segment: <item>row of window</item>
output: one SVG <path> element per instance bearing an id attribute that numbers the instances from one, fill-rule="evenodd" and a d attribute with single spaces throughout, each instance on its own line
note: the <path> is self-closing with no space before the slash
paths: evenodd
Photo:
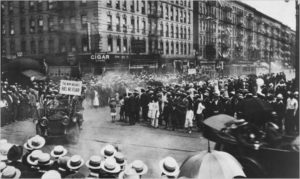
<path id="1" fill-rule="evenodd" d="M 242 10 L 235 7 L 232 8 L 235 10 L 225 12 L 220 8 L 212 7 L 214 8 L 209 8 L 204 5 L 206 3 L 200 3 L 199 8 L 199 13 L 203 15 L 209 16 L 222 20 L 222 21 L 235 24 L 242 23 L 247 27 L 250 28 L 254 25 L 258 28 L 263 28 L 266 30 L 274 31 L 276 33 L 280 33 L 280 29 L 271 25 L 264 23 L 259 20 L 255 23 L 250 19 L 254 19 L 253 15 L 242 16 L 244 15 L 242 14 L 250 14 L 248 13 L 243 13 L 243 11 Z"/>
<path id="2" fill-rule="evenodd" d="M 181 42 L 165 41 L 160 41 L 159 46 L 160 47 L 155 46 L 155 44 L 159 44 L 154 41 L 149 40 L 148 42 L 149 46 L 149 51 L 151 52 L 155 50 L 153 49 L 160 49 L 165 54 L 169 55 L 175 54 L 184 55 L 188 55 L 191 53 L 189 53 L 191 49 L 191 44 L 186 42 Z M 115 51 L 118 53 L 127 53 L 129 52 L 128 47 L 128 42 L 127 38 L 124 38 L 122 41 L 121 38 L 117 38 L 115 42 L 113 39 L 114 38 L 110 36 L 108 37 L 107 38 L 107 51 L 110 52 L 114 52 L 114 47 L 114 43 L 116 43 L 116 49 Z"/>
<path id="3" fill-rule="evenodd" d="M 149 26 L 149 30 L 146 30 L 146 22 L 144 18 L 142 19 L 141 30 L 142 34 L 155 34 L 157 33 L 161 36 L 169 37 L 173 38 L 190 39 L 191 39 L 191 31 L 190 27 L 187 27 L 179 25 L 174 25 L 172 22 L 169 26 L 168 22 L 164 27 L 163 22 L 160 23 L 158 31 L 156 29 L 156 23 L 151 21 L 151 19 L 150 18 L 148 22 Z M 137 21 L 136 22 L 134 16 L 131 17 L 129 29 L 127 26 L 128 26 L 127 21 L 127 17 L 125 14 L 122 18 L 122 25 L 121 23 L 121 19 L 120 15 L 116 16 L 116 23 L 115 28 L 113 28 L 113 24 L 112 15 L 108 13 L 107 17 L 108 21 L 107 30 L 113 31 L 112 30 L 114 29 L 119 32 L 121 32 L 121 27 L 125 33 L 129 32 L 134 33 L 139 33 L 140 31 L 140 27 L 139 23 L 140 23 L 139 17 L 137 17 Z"/>
<path id="4" fill-rule="evenodd" d="M 52 0 L 45 1 L 44 0 L 40 0 L 36 1 L 8 1 L 6 5 L 5 2 L 1 2 L 1 9 L 3 13 L 7 7 L 8 14 L 13 14 L 15 10 L 19 9 L 19 13 L 32 12 L 37 11 L 50 10 L 54 9 L 55 5 L 55 3 L 57 3 L 56 7 L 63 8 L 61 7 L 65 5 L 63 4 L 68 2 L 55 2 Z M 67 6 L 71 8 L 75 6 L 75 1 L 69 1 Z M 86 0 L 82 0 L 81 3 L 82 6 L 86 6 L 87 1 Z M 43 2 L 47 4 L 44 6 Z"/>
<path id="5" fill-rule="evenodd" d="M 10 53 L 12 54 L 18 52 L 16 51 L 20 51 L 24 54 L 33 54 L 31 55 L 37 54 L 52 53 L 69 51 L 74 52 L 78 51 L 79 49 L 80 48 L 82 52 L 87 52 L 88 50 L 88 40 L 86 37 L 82 37 L 81 42 L 81 47 L 76 47 L 76 42 L 75 38 L 73 38 L 69 39 L 68 44 L 69 45 L 67 50 L 67 48 L 66 41 L 64 40 L 59 41 L 58 48 L 57 50 L 55 43 L 53 39 L 50 39 L 46 41 L 42 39 L 35 40 L 33 39 L 29 41 L 23 40 L 21 40 L 19 49 L 16 49 L 16 42 L 13 38 L 9 41 L 9 45 Z M 2 43 L 2 53 L 5 54 L 6 52 L 6 46 L 5 41 L 1 41 Z"/>
<path id="6" fill-rule="evenodd" d="M 183 23 L 191 23 L 191 11 L 187 11 L 186 9 L 178 8 L 172 4 L 162 3 L 158 6 L 158 2 L 156 1 L 148 1 L 147 4 L 147 14 L 149 15 L 153 15 L 164 18 L 166 19 Z M 130 11 L 133 12 L 139 12 L 140 8 L 139 3 L 141 3 L 141 12 L 142 14 L 146 14 L 146 2 L 143 0 L 141 2 L 137 1 L 129 1 L 130 5 Z M 127 10 L 127 0 L 123 0 L 122 10 Z M 120 2 L 120 0 L 116 0 L 116 9 L 121 9 Z M 107 5 L 108 7 L 112 7 L 112 0 L 107 0 Z"/>
<path id="7" fill-rule="evenodd" d="M 44 32 L 47 27 L 49 32 L 53 32 L 55 29 L 59 29 L 63 30 L 65 26 L 65 19 L 61 17 L 62 18 L 58 18 L 58 23 L 55 23 L 53 17 L 48 17 L 46 22 L 48 22 L 48 24 L 46 27 L 45 22 L 43 16 L 38 16 L 37 18 L 33 17 L 29 18 L 28 24 L 29 28 L 29 33 L 40 33 Z M 15 23 L 14 21 L 9 21 L 8 24 L 8 34 L 10 35 L 14 35 L 16 34 Z M 26 29 L 26 19 L 21 17 L 20 22 L 20 34 L 26 34 L 28 33 Z M 81 15 L 81 28 L 83 29 L 87 28 L 87 16 L 88 15 L 85 14 Z M 71 30 L 72 29 L 76 29 L 76 18 L 74 17 L 70 17 L 69 22 Z M 3 36 L 7 33 L 6 29 L 7 29 L 5 22 L 2 22 L 1 27 L 1 31 Z"/>
<path id="8" fill-rule="evenodd" d="M 141 11 L 142 14 L 146 14 L 145 8 L 146 10 L 146 4 L 145 0 L 136 0 L 138 1 L 132 0 L 123 0 L 121 5 L 121 1 L 120 0 L 116 0 L 114 7 L 115 8 L 121 10 L 127 11 L 128 5 L 127 7 L 127 3 L 129 4 L 130 8 L 130 12 L 137 12 Z M 180 0 L 180 2 L 178 2 L 178 0 L 174 1 L 176 2 L 172 1 L 170 2 L 173 3 L 169 5 L 171 6 L 175 6 L 173 4 L 180 6 L 181 6 L 191 7 L 191 1 L 189 0 Z M 147 4 L 148 13 L 150 9 L 154 4 L 154 7 L 157 7 L 158 3 L 158 1 L 154 0 L 152 1 L 148 1 Z M 111 8 L 113 7 L 113 3 L 112 0 L 107 0 L 107 7 Z M 165 3 L 167 8 L 169 3 Z M 160 2 L 161 6 L 160 6 L 161 8 L 163 3 L 162 2 Z M 141 10 L 140 8 L 141 6 Z M 161 10 L 163 10 L 162 8 Z"/>

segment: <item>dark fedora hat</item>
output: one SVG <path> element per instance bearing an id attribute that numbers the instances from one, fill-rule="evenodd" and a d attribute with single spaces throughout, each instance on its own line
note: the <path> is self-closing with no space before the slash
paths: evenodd
<path id="1" fill-rule="evenodd" d="M 22 157 L 23 153 L 23 147 L 21 146 L 13 145 L 9 150 L 7 156 L 8 160 L 12 161 L 16 161 L 20 159 Z"/>

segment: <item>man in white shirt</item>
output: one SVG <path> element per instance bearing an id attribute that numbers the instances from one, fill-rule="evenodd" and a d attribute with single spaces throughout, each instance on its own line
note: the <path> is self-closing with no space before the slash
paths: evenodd
<path id="1" fill-rule="evenodd" d="M 298 123 L 295 121 L 300 119 L 296 119 L 296 115 L 298 110 L 298 99 L 297 101 L 296 97 L 298 94 L 298 92 L 295 92 L 294 95 L 290 93 L 288 93 L 289 95 L 287 99 L 286 106 L 286 112 L 285 129 L 287 134 L 293 134 L 295 132 L 296 124 Z"/>

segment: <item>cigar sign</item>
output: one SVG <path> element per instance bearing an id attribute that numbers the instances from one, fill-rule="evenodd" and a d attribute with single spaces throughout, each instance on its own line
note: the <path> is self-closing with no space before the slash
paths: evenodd
<path id="1" fill-rule="evenodd" d="M 92 54 L 90 57 L 91 60 L 95 62 L 105 62 L 105 61 L 110 59 L 110 55 L 108 54 L 98 53 L 94 53 L 96 54 Z"/>
<path id="2" fill-rule="evenodd" d="M 77 95 L 77 96 L 81 95 L 82 85 L 82 81 L 75 81 L 65 80 L 61 80 L 60 83 L 60 88 L 59 92 L 60 94 L 71 95 Z"/>

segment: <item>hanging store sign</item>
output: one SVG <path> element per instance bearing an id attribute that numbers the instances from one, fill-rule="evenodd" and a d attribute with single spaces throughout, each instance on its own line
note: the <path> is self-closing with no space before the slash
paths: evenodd
<path id="1" fill-rule="evenodd" d="M 105 61 L 110 59 L 110 55 L 108 54 L 98 53 L 94 53 L 96 54 L 92 54 L 90 57 L 91 60 L 95 62 L 105 62 Z"/>

